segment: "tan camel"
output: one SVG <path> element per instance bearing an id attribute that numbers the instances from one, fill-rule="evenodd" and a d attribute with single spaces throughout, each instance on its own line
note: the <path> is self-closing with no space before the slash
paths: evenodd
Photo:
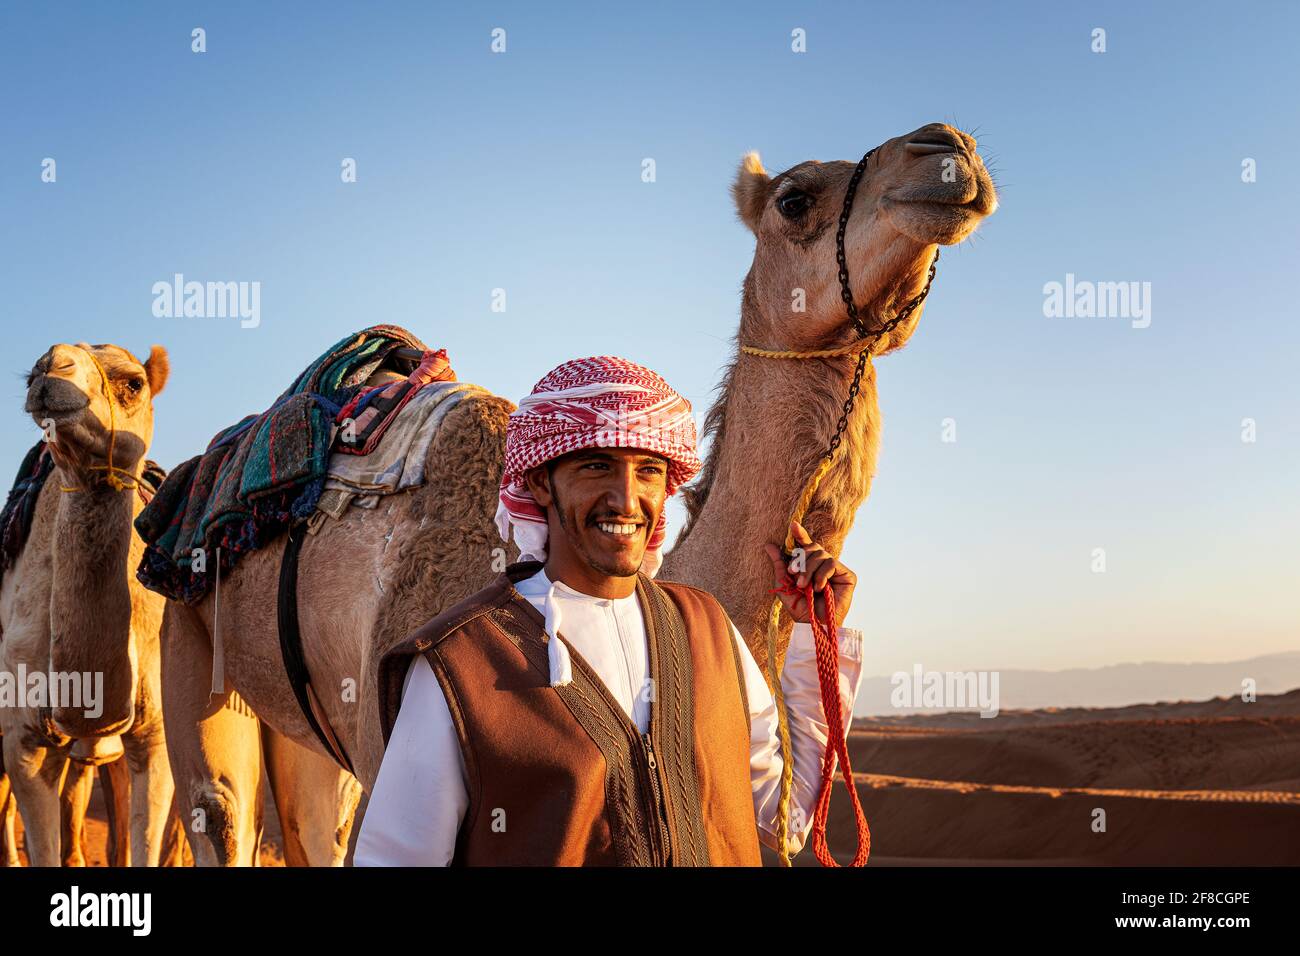
<path id="1" fill-rule="evenodd" d="M 444 609 L 484 586 L 518 551 L 502 542 L 493 524 L 510 402 L 483 392 L 450 412 L 428 455 L 426 486 L 389 498 L 374 511 L 353 509 L 304 542 L 299 563 L 299 604 L 304 651 L 323 709 L 366 790 L 373 784 L 383 752 L 374 697 L 375 671 L 382 652 Z M 734 361 L 708 424 L 714 440 L 705 470 L 691 494 L 691 526 L 659 574 L 717 593 L 761 660 L 765 659 L 758 624 L 767 605 L 770 570 L 760 545 L 783 535 L 792 503 L 831 434 L 853 364 L 842 360 L 786 362 L 746 358 Z M 937 244 L 961 241 L 995 205 L 993 188 L 969 136 L 936 123 L 879 147 L 857 194 L 845 241 L 853 289 L 868 324 L 897 309 L 920 289 Z M 742 219 L 756 232 L 759 247 L 745 289 L 740 341 L 772 348 L 816 348 L 848 341 L 852 334 L 839 299 L 834 230 L 853 163 L 804 163 L 771 180 L 753 156 L 746 160 L 734 190 Z M 199 863 L 250 864 L 256 855 L 257 772 L 254 728 L 230 721 L 209 697 L 213 597 L 191 608 L 169 601 L 165 620 L 164 691 L 172 760 L 181 804 L 206 822 L 207 847 L 194 846 Z M 243 696 L 263 721 L 312 754 L 277 785 L 282 822 L 297 813 L 296 831 L 338 836 L 331 863 L 341 859 L 351 822 L 349 776 L 331 763 L 300 711 L 280 661 L 275 610 L 282 542 L 245 556 L 222 584 L 220 602 L 226 688 Z M 848 450 L 825 481 L 805 524 L 820 542 L 836 553 L 869 486 L 879 432 L 873 379 L 865 384 L 845 439 Z M 883 351 L 901 346 L 916 326 L 919 310 L 882 345 Z M 792 423 L 776 416 L 778 408 L 806 404 Z M 806 313 L 790 314 L 795 289 L 802 289 Z"/>
<path id="2" fill-rule="evenodd" d="M 702 430 L 712 440 L 702 473 L 683 491 L 689 517 L 658 575 L 709 589 L 728 611 L 760 663 L 765 664 L 771 562 L 759 543 L 782 538 L 794 505 L 834 435 L 854 371 L 856 356 L 810 359 L 771 359 L 736 350 Z M 881 327 L 922 290 L 938 246 L 964 241 L 997 206 L 996 190 L 970 135 L 943 124 L 931 124 L 882 144 L 872 155 L 857 191 L 844 241 L 854 300 L 868 331 Z M 827 349 L 854 341 L 836 267 L 836 229 L 855 162 L 803 163 L 770 178 L 755 153 L 743 161 L 733 191 L 739 217 L 757 236 L 754 261 L 744 283 L 738 344 L 776 350 Z M 881 426 L 874 369 L 869 361 L 831 472 L 823 479 L 802 522 L 815 541 L 837 556 L 875 477 Z M 901 348 L 914 333 L 925 303 L 873 347 L 873 356 Z M 793 625 L 783 614 L 782 647 Z"/>
<path id="3" fill-rule="evenodd" d="M 60 699 L 46 701 L 25 693 L 15 707 L 0 707 L 5 766 L 24 826 L 29 861 L 40 866 L 82 862 L 80 835 L 94 767 L 112 756 L 92 741 L 119 735 L 131 778 L 129 860 L 137 865 L 159 865 L 173 793 L 162 727 L 158 637 L 164 601 L 136 583 L 134 572 L 144 547 L 131 525 L 143 502 L 136 489 L 153 432 L 153 397 L 162 390 L 170 371 L 165 351 L 156 345 L 144 364 L 118 345 L 54 345 L 37 362 L 29 375 L 26 410 L 45 432 L 55 468 L 39 495 L 29 539 L 0 587 L 0 669 L 11 675 L 56 675 L 62 688 Z M 80 760 L 68 761 L 78 740 Z"/>
<path id="4" fill-rule="evenodd" d="M 282 664 L 276 616 L 279 571 L 285 538 L 262 549 L 243 555 L 237 565 L 194 607 L 169 600 L 164 619 L 163 687 L 169 750 L 182 814 L 191 819 L 190 842 L 198 865 L 253 865 L 256 860 L 261 786 L 258 722 L 222 705 L 232 697 L 242 698 L 262 722 L 267 769 L 286 840 L 286 861 L 291 864 L 341 865 L 362 787 L 327 755 L 300 710 Z M 367 790 L 375 779 L 383 749 L 373 688 L 379 655 L 433 615 L 481 587 L 515 552 L 507 552 L 492 523 L 511 403 L 479 389 L 448 412 L 428 454 L 426 484 L 407 493 L 385 497 L 376 509 L 352 508 L 305 539 L 299 557 L 298 601 L 303 649 L 320 703 Z M 227 695 L 210 696 L 213 664 L 213 619 L 218 603 Z"/>

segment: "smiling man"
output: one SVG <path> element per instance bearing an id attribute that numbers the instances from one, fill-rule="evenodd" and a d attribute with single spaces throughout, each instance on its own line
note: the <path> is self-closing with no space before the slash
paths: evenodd
<path id="1" fill-rule="evenodd" d="M 621 358 L 600 356 L 567 362 L 548 373 L 510 417 L 497 521 L 504 538 L 512 531 L 522 555 L 489 586 L 432 620 L 380 661 L 380 707 L 387 748 L 359 835 L 356 865 L 759 865 L 759 842 L 775 849 L 782 760 L 774 699 L 746 644 L 716 599 L 697 588 L 655 580 L 664 536 L 666 499 L 700 470 L 691 405 L 652 371 Z M 806 599 L 781 595 L 796 623 L 782 674 L 794 758 L 789 852 L 802 848 L 811 824 L 827 736 Z M 861 633 L 844 626 L 856 577 L 794 523 L 791 528 L 804 553 L 795 583 L 833 588 L 837 616 L 841 718 L 847 728 L 861 677 Z M 778 544 L 765 545 L 779 587 L 789 572 Z"/>

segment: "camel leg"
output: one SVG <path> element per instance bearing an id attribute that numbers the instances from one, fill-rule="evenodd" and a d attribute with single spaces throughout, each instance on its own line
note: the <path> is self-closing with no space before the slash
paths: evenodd
<path id="1" fill-rule="evenodd" d="M 18 867 L 20 862 L 18 857 L 15 826 L 16 822 L 16 804 L 12 795 L 11 786 L 8 775 L 3 770 L 3 763 L 0 761 L 0 867 Z"/>
<path id="2" fill-rule="evenodd" d="M 9 778 L 4 766 L 3 753 L 3 738 L 0 736 L 0 867 L 17 867 L 20 862 L 18 858 L 15 827 L 16 807 Z"/>
<path id="3" fill-rule="evenodd" d="M 131 865 L 155 867 L 160 865 L 164 836 L 173 805 L 174 783 L 161 722 L 151 728 L 134 728 L 124 736 L 125 759 L 130 771 L 130 843 Z"/>
<path id="4" fill-rule="evenodd" d="M 28 861 L 31 866 L 58 867 L 61 862 L 61 817 L 60 794 L 70 746 L 55 747 L 46 743 L 21 719 L 8 727 L 3 737 L 4 761 L 23 822 Z"/>
<path id="5" fill-rule="evenodd" d="M 62 865 L 66 867 L 83 867 L 87 864 L 84 851 L 85 839 L 85 822 L 92 793 L 94 778 L 94 767 L 75 760 L 69 760 L 63 786 L 59 796 L 61 837 Z"/>
<path id="6" fill-rule="evenodd" d="M 355 813 L 361 794 L 360 783 L 332 759 L 302 746 L 264 724 L 263 739 L 265 763 L 283 836 L 285 860 L 287 866 L 342 866 L 347 853 Z"/>
<path id="7" fill-rule="evenodd" d="M 98 776 L 105 803 L 108 828 L 107 857 L 109 866 L 129 866 L 131 861 L 130 848 L 130 771 L 125 759 L 117 759 L 98 766 Z"/>
<path id="8" fill-rule="evenodd" d="M 167 819 L 160 858 L 160 865 L 166 867 L 182 867 L 194 865 L 194 859 L 186 838 L 184 824 L 177 800 L 174 793 L 172 806 Z"/>
<path id="9" fill-rule="evenodd" d="M 259 722 L 235 691 L 227 688 L 225 695 L 209 695 L 213 651 L 205 628 L 193 610 L 176 602 L 167 602 L 162 629 L 162 697 L 165 720 L 167 752 L 175 784 L 175 798 L 198 866 L 256 866 L 260 836 L 262 785 Z"/>
<path id="10" fill-rule="evenodd" d="M 121 739 L 116 736 L 98 738 L 85 738 L 74 740 L 69 753 L 69 763 L 60 797 L 61 808 L 63 866 L 85 866 L 85 823 L 92 794 L 96 767 L 120 757 L 122 753 Z M 112 822 L 110 816 L 110 840 Z"/>
<path id="11" fill-rule="evenodd" d="M 231 690 L 225 698 L 215 698 L 211 707 L 204 708 L 177 731 L 168 728 L 168 750 L 175 781 L 177 802 L 197 866 L 250 866 L 256 864 L 261 824 L 262 782 L 258 723 L 236 693 Z M 174 705 L 168 705 L 169 713 L 178 712 Z"/>

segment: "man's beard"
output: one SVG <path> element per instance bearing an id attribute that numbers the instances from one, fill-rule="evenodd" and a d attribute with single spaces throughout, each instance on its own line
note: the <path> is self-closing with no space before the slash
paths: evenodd
<path id="1" fill-rule="evenodd" d="M 551 497 L 556 509 L 561 528 L 568 534 L 578 552 L 593 570 L 610 577 L 631 577 L 639 573 L 639 566 L 630 571 L 625 570 L 618 566 L 608 566 L 598 558 L 594 557 L 579 547 L 581 542 L 581 537 L 574 534 L 574 529 L 566 518 L 566 513 L 553 482 L 550 486 Z"/>

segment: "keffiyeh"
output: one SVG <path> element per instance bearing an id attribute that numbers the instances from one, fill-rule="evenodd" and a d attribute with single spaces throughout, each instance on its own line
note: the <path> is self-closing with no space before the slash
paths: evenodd
<path id="1" fill-rule="evenodd" d="M 664 455 L 668 459 L 667 492 L 670 496 L 701 469 L 696 452 L 696 430 L 690 404 L 652 370 L 616 356 L 599 356 L 567 361 L 545 375 L 511 415 L 507 428 L 505 458 L 496 523 L 502 538 L 509 541 L 512 531 L 522 559 L 546 560 L 547 525 L 545 511 L 527 488 L 523 477 L 528 471 L 564 454 L 586 448 L 633 448 Z M 648 542 L 641 569 L 653 577 L 662 562 L 666 517 L 662 511 Z M 554 635 L 559 623 L 553 621 L 552 601 L 548 600 L 546 617 L 552 655 L 552 684 L 567 683 L 567 661 Z"/>

